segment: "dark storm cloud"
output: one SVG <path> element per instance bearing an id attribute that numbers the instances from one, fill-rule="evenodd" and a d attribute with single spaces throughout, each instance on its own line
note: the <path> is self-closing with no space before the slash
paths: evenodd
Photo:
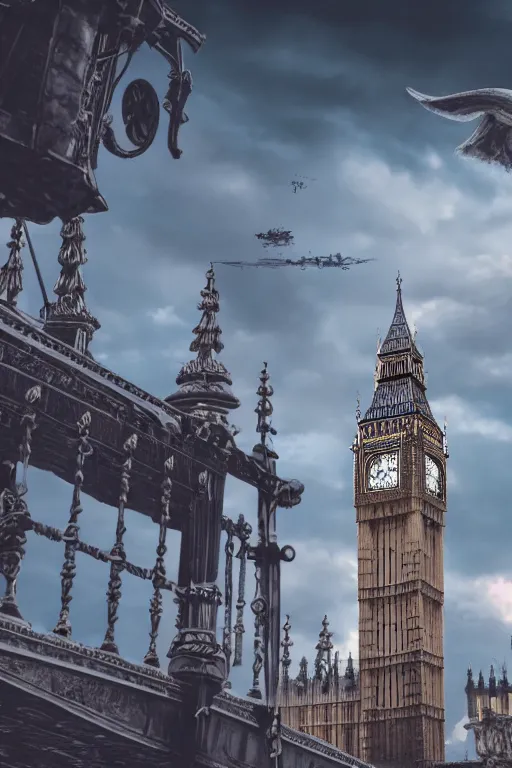
<path id="1" fill-rule="evenodd" d="M 371 0 L 355 3 L 339 3 L 328 0 L 312 3 L 294 1 L 251 3 L 233 1 L 213 5 L 208 2 L 185 3 L 183 8 L 207 34 L 207 41 L 194 66 L 199 79 L 208 78 L 208 86 L 220 101 L 227 101 L 236 93 L 246 117 L 261 110 L 269 112 L 263 130 L 278 131 L 283 138 L 299 145 L 318 141 L 340 129 L 324 120 L 327 114 L 345 113 L 362 130 L 376 132 L 375 141 L 394 142 L 398 139 L 423 140 L 434 133 L 441 134 L 443 143 L 456 145 L 462 132 L 456 128 L 442 130 L 432 115 L 429 120 L 404 92 L 405 86 L 411 84 L 426 92 L 447 92 L 491 85 L 507 86 L 510 13 L 505 2 L 484 3 L 455 0 L 412 4 L 406 0 L 387 3 Z M 215 61 L 216 77 L 209 78 L 207 61 Z"/>

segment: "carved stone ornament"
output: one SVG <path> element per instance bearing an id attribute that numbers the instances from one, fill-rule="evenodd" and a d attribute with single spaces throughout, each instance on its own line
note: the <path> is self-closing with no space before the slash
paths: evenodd
<path id="1" fill-rule="evenodd" d="M 197 611 L 200 605 L 204 613 L 203 622 L 205 626 L 211 625 L 210 613 L 213 617 L 222 602 L 221 592 L 216 585 L 193 585 L 189 587 L 175 587 L 176 598 L 179 604 L 179 619 L 178 634 L 175 638 L 167 656 L 172 659 L 172 675 L 178 675 L 189 674 L 205 676 L 223 682 L 225 674 L 225 657 L 222 647 L 217 641 L 215 631 L 210 631 L 201 627 L 197 628 L 183 627 L 181 618 L 185 605 L 188 610 Z"/>
<path id="2" fill-rule="evenodd" d="M 470 724 L 469 728 L 473 730 L 475 737 L 476 753 L 482 761 L 483 768 L 512 768 L 512 716 L 495 714 L 489 710 L 486 710 L 481 721 Z"/>

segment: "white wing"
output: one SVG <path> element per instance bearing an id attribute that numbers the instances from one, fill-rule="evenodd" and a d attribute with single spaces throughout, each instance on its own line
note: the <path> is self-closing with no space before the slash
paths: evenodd
<path id="1" fill-rule="evenodd" d="M 432 97 L 407 88 L 408 93 L 425 108 L 448 119 L 459 121 L 470 121 L 482 116 L 480 124 L 468 140 L 458 147 L 458 151 L 467 156 L 490 162 L 498 163 L 508 170 L 512 169 L 512 91 L 505 89 L 481 89 L 454 94 L 443 97 Z"/>
<path id="2" fill-rule="evenodd" d="M 419 93 L 413 89 L 407 87 L 406 91 L 426 109 L 449 119 L 463 122 L 473 120 L 485 114 L 492 114 L 499 120 L 512 126 L 512 91 L 507 89 L 480 89 L 453 94 L 441 97 L 434 97 Z"/>

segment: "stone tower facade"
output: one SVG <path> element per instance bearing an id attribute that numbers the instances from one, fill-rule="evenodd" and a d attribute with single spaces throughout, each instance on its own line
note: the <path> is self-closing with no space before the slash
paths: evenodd
<path id="1" fill-rule="evenodd" d="M 283 722 L 323 739 L 378 768 L 420 768 L 444 761 L 443 600 L 443 532 L 446 507 L 446 435 L 436 423 L 427 402 L 423 360 L 405 318 L 399 277 L 394 317 L 387 335 L 378 351 L 373 401 L 363 417 L 358 413 L 358 431 L 352 446 L 354 457 L 354 484 L 358 542 L 359 645 L 357 659 L 342 662 L 335 652 L 325 616 L 313 666 L 303 657 L 297 678 L 290 675 L 292 641 L 288 619 L 284 628 L 281 686 L 281 711 Z"/>
<path id="2" fill-rule="evenodd" d="M 359 677 L 361 703 L 360 756 L 376 765 L 397 768 L 444 760 L 443 602 L 444 594 L 443 559 L 443 532 L 446 508 L 446 442 L 444 434 L 435 421 L 426 398 L 423 359 L 408 326 L 402 304 L 401 281 L 398 277 L 395 314 L 386 338 L 379 348 L 373 401 L 358 426 L 358 433 L 353 448 L 356 519 L 358 527 Z"/>

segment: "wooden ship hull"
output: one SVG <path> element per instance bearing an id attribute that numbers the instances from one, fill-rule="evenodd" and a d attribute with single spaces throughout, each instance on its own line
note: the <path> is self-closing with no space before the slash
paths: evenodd
<path id="1" fill-rule="evenodd" d="M 279 563 L 293 558 L 293 549 L 276 545 L 276 510 L 298 505 L 304 487 L 297 481 L 280 479 L 275 470 L 275 457 L 262 440 L 248 456 L 237 447 L 224 410 L 239 405 L 228 387 L 229 375 L 214 358 L 185 365 L 177 380 L 183 388 L 163 402 L 98 364 L 88 350 L 64 342 L 56 327 L 18 311 L 12 292 L 19 283 L 8 274 L 22 245 L 19 225 L 14 224 L 9 264 L 0 272 L 0 286 L 6 288 L 0 302 L 0 569 L 7 586 L 0 604 L 0 764 L 6 768 L 83 768 L 119 765 L 178 768 L 328 768 L 336 766 L 366 768 L 366 764 L 320 740 L 280 723 L 274 671 L 279 664 Z M 16 581 L 35 534 L 55 543 L 61 559 L 61 610 L 52 633 L 35 632 L 16 594 Z M 106 633 L 100 648 L 85 647 L 72 634 L 72 595 L 77 551 L 109 565 Z M 128 663 L 118 652 L 115 630 L 125 572 L 150 583 L 153 592 L 146 617 L 151 640 L 141 664 Z M 25 500 L 32 466 L 52 473 L 73 490 L 68 526 L 61 530 L 35 518 Z M 246 562 L 255 562 L 255 656 L 250 697 L 236 697 L 226 687 L 231 664 L 241 664 L 245 597 Z M 103 550 L 80 536 L 81 493 L 117 509 L 116 539 L 111 550 Z M 254 487 L 258 493 L 258 540 L 251 544 L 251 528 L 241 515 L 236 522 L 223 515 L 224 484 L 228 474 Z M 127 507 L 144 516 L 155 532 L 156 556 L 154 563 L 129 562 L 124 551 L 124 511 Z M 177 633 L 170 644 L 168 669 L 162 671 L 156 649 L 164 591 L 172 593 L 178 605 Z M 171 528 L 182 533 L 177 581 L 168 579 L 164 564 L 166 532 Z M 259 433 L 265 438 L 269 406 L 266 368 L 258 390 Z M 210 306 L 216 301 L 213 272 L 209 271 L 204 314 L 206 328 L 215 327 Z M 235 618 L 233 614 L 233 553 L 241 559 Z M 82 306 L 81 315 L 73 314 L 63 337 L 83 319 L 84 334 L 92 321 Z M 221 554 L 225 554 L 223 595 L 217 583 Z M 218 609 L 223 601 L 225 629 L 217 638 Z"/>
<path id="2" fill-rule="evenodd" d="M 114 653 L 84 646 L 68 637 L 34 632 L 24 618 L 0 612 L 0 763 L 7 768 L 74 766 L 125 764 L 132 766 L 177 766 L 190 765 L 233 768 L 258 768 L 268 764 L 267 708 L 264 702 L 238 698 L 222 690 L 219 684 L 195 730 L 188 719 L 197 712 L 202 672 L 195 678 L 169 674 L 151 666 L 131 664 Z M 276 479 L 265 474 L 252 459 L 233 447 L 230 452 L 196 438 L 190 424 L 194 419 L 178 415 L 165 402 L 159 401 L 47 335 L 38 322 L 5 306 L 0 307 L 0 405 L 2 416 L 0 456 L 13 456 L 22 438 L 20 425 L 28 402 L 20 394 L 39 386 L 42 394 L 37 404 L 37 427 L 31 449 L 30 464 L 51 472 L 72 485 L 76 450 L 76 427 L 86 403 L 91 414 L 90 437 L 97 460 L 84 474 L 83 489 L 99 500 L 117 507 L 118 481 L 126 435 L 136 433 L 139 437 L 130 483 L 130 507 L 147 516 L 149 525 L 158 519 L 158 505 L 166 456 L 175 455 L 172 513 L 168 526 L 183 531 L 198 490 L 193 481 L 206 468 L 224 478 L 228 471 L 261 488 L 274 486 Z M 313 755 L 315 767 L 364 765 L 326 744 L 291 729 L 283 727 L 281 765 L 285 768 L 310 768 Z M 31 520 L 28 528 L 55 541 L 63 541 L 65 533 Z M 151 569 L 125 562 L 125 569 L 150 580 L 155 576 Z M 108 562 L 112 555 L 80 542 L 78 549 Z M 183 585 L 190 580 L 181 565 Z M 174 589 L 176 584 L 162 582 L 160 587 Z M 220 525 L 219 509 L 211 506 Z M 24 544 L 30 556 L 30 542 Z"/>

